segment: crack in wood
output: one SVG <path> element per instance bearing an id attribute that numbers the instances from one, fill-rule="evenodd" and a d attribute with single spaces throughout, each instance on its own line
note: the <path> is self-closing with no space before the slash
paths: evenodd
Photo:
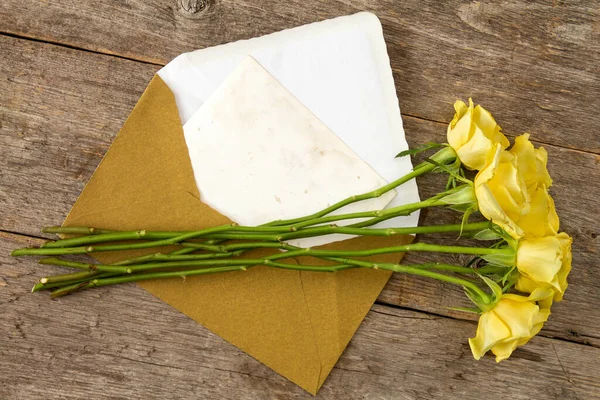
<path id="1" fill-rule="evenodd" d="M 30 41 L 50 45 L 71 49 L 103 56 L 107 56 L 130 61 L 153 65 L 164 66 L 164 63 L 158 63 L 153 61 L 130 57 L 97 49 L 88 48 L 67 43 L 54 41 L 32 36 L 28 36 L 24 34 L 18 34 L 4 31 L 0 31 L 0 36 L 12 37 L 12 38 Z"/>

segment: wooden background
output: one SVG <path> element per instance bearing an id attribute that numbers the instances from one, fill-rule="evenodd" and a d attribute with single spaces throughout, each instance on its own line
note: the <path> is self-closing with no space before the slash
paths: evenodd
<path id="1" fill-rule="evenodd" d="M 362 10 L 373 11 L 382 21 L 409 144 L 443 140 L 454 99 L 471 97 L 492 111 L 510 138 L 525 131 L 549 151 L 554 196 L 564 230 L 574 237 L 574 263 L 565 300 L 553 307 L 553 314 L 541 334 L 500 365 L 491 356 L 475 363 L 465 340 L 475 332 L 475 323 L 445 307 L 463 303 L 463 294 L 456 288 L 414 277 L 394 276 L 374 306 L 317 397 L 353 399 L 528 399 L 532 398 L 581 399 L 600 398 L 600 267 L 600 223 L 600 5 L 594 0 L 555 1 L 381 0 L 289 1 L 216 0 L 2 0 L 0 10 L 0 399 L 279 398 L 310 398 L 307 393 L 134 285 L 98 289 L 51 302 L 45 294 L 29 294 L 30 287 L 49 267 L 40 268 L 30 259 L 12 259 L 7 255 L 14 247 L 41 243 L 40 226 L 60 224 L 154 73 L 164 64 L 182 52 L 251 37 Z M 433 177 L 419 180 L 422 197 L 437 191 L 440 182 Z M 452 222 L 450 213 L 427 212 L 422 223 Z M 426 255 L 410 256 L 405 262 L 437 259 Z"/>

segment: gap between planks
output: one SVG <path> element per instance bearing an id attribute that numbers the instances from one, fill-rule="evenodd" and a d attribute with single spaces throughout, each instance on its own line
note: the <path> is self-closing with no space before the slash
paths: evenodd
<path id="1" fill-rule="evenodd" d="M 164 66 L 165 64 L 138 58 L 124 56 L 106 51 L 99 50 L 94 50 L 83 47 L 70 44 L 53 41 L 31 36 L 9 32 L 0 32 L 0 35 L 14 38 L 24 40 L 61 47 L 84 52 L 102 55 L 139 63 L 158 66 Z M 538 144 L 571 150 L 583 153 L 595 155 L 600 155 L 600 152 L 589 151 L 567 146 L 537 140 L 532 140 Z M 402 113 L 402 118 L 412 118 L 416 119 L 440 124 L 447 125 L 450 121 L 441 121 L 418 115 L 414 115 L 406 113 Z M 516 135 L 506 134 L 504 135 L 514 138 Z"/>

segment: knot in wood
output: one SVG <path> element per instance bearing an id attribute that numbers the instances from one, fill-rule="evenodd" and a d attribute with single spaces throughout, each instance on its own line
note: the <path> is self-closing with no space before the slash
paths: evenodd
<path id="1" fill-rule="evenodd" d="M 210 7 L 211 0 L 177 0 L 180 10 L 185 14 L 192 16 L 196 14 L 200 13 L 206 10 Z"/>

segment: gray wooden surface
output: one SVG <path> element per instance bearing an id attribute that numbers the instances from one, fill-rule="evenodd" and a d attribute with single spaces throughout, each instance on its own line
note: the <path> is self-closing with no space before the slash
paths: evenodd
<path id="1" fill-rule="evenodd" d="M 565 301 L 556 305 L 545 329 L 508 361 L 497 365 L 490 356 L 475 363 L 465 342 L 475 331 L 475 323 L 445 306 L 464 304 L 463 295 L 457 288 L 413 277 L 394 275 L 317 397 L 385 399 L 542 398 L 579 399 L 600 398 L 600 310 L 600 274 L 596 257 L 600 254 L 600 124 L 598 120 L 600 79 L 600 7 L 596 1 L 513 1 L 509 3 L 456 1 L 245 1 L 143 0 L 58 1 L 4 0 L 0 6 L 0 132 L 0 399 L 77 398 L 306 398 L 310 395 L 134 285 L 98 289 L 55 301 L 28 291 L 35 280 L 50 270 L 27 259 L 12 259 L 7 255 L 13 248 L 40 241 L 39 227 L 61 223 L 155 71 L 180 52 L 245 38 L 361 10 L 374 11 L 382 21 L 409 141 L 413 146 L 430 140 L 442 142 L 454 99 L 471 96 L 491 109 L 509 137 L 529 130 L 534 141 L 547 147 L 554 184 L 553 193 L 564 230 L 574 237 L 574 265 Z M 434 193 L 441 183 L 434 176 L 419 180 L 422 197 Z M 422 223 L 452 222 L 452 214 L 430 211 L 423 214 Z M 437 258 L 426 255 L 410 255 L 404 260 L 416 262 Z"/>

